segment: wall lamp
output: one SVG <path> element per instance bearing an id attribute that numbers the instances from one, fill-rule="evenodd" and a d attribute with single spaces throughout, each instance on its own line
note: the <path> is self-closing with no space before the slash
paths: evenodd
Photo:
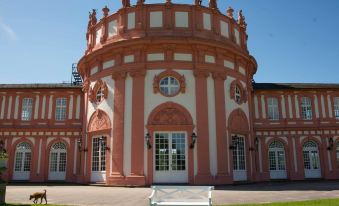
<path id="1" fill-rule="evenodd" d="M 152 147 L 151 142 L 150 141 L 151 137 L 149 133 L 147 133 L 145 137 L 146 142 L 147 146 L 147 149 L 151 149 Z"/>
<path id="2" fill-rule="evenodd" d="M 193 132 L 191 136 L 192 140 L 191 145 L 190 143 L 190 148 L 193 149 L 194 149 L 197 138 L 197 135 Z"/>
<path id="3" fill-rule="evenodd" d="M 86 148 L 82 148 L 82 140 L 80 137 L 77 141 L 78 145 L 78 149 L 81 153 L 83 151 L 86 152 L 89 150 Z"/>
<path id="4" fill-rule="evenodd" d="M 106 150 L 110 150 L 110 147 L 107 147 L 106 143 L 106 139 L 108 139 L 104 136 L 100 136 L 102 137 L 99 137 L 99 143 L 101 146 L 105 146 L 103 148 Z"/>
<path id="5" fill-rule="evenodd" d="M 328 138 L 329 147 L 328 145 L 327 149 L 329 150 L 332 150 L 334 145 L 334 141 L 332 137 Z"/>
<path id="6" fill-rule="evenodd" d="M 238 142 L 233 142 L 232 140 L 232 143 L 229 147 L 230 150 L 235 150 L 237 148 Z M 239 136 L 236 135 L 232 137 L 236 138 Z"/>

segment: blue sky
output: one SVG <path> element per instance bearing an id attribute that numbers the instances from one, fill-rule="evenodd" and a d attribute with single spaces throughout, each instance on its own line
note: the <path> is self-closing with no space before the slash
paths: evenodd
<path id="1" fill-rule="evenodd" d="M 250 52 L 256 59 L 258 63 L 258 71 L 255 77 L 255 82 L 303 82 L 326 83 L 338 83 L 339 73 L 339 0 L 285 0 L 281 1 L 259 0 L 219 0 L 219 8 L 224 14 L 228 6 L 232 6 L 237 11 L 242 8 L 248 24 L 248 32 L 249 38 L 248 43 Z M 98 9 L 99 17 L 101 17 L 101 9 L 106 5 L 114 12 L 121 7 L 121 0 L 60 0 L 56 1 L 36 0 L 27 1 L 17 0 L 0 0 L 0 83 L 58 83 L 71 80 L 71 64 L 77 62 L 84 53 L 86 44 L 85 37 L 88 19 L 88 12 L 93 8 Z M 195 0 L 172 0 L 176 3 L 193 3 Z M 146 0 L 146 3 L 158 3 L 165 2 L 165 0 Z M 208 0 L 203 0 L 204 4 L 207 4 Z M 137 2 L 132 0 L 132 4 Z"/>

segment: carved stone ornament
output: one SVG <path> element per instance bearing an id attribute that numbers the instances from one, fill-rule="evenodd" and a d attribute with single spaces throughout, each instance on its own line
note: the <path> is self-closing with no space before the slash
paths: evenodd
<path id="1" fill-rule="evenodd" d="M 106 83 L 102 80 L 98 80 L 95 84 L 93 88 L 93 90 L 91 87 L 89 94 L 89 99 L 93 104 L 93 102 L 101 103 L 101 102 L 103 99 L 107 99 L 108 95 L 108 88 Z M 103 97 L 100 102 L 98 102 L 97 102 L 96 95 L 100 88 L 101 92 L 102 90 Z"/>
<path id="2" fill-rule="evenodd" d="M 195 5 L 201 6 L 202 2 L 202 0 L 195 0 Z"/>
<path id="3" fill-rule="evenodd" d="M 138 0 L 137 3 L 137 5 L 143 5 L 145 2 L 145 0 Z"/>
<path id="4" fill-rule="evenodd" d="M 85 81 L 84 82 L 82 87 L 82 91 L 85 93 L 87 93 L 89 91 L 90 87 L 90 80 L 88 79 Z"/>
<path id="5" fill-rule="evenodd" d="M 229 117 L 228 123 L 228 127 L 230 131 L 244 134 L 249 132 L 249 126 L 247 118 L 245 113 L 240 109 L 235 109 L 237 110 L 232 111 Z"/>
<path id="6" fill-rule="evenodd" d="M 217 1 L 218 0 L 209 0 L 209 8 L 213 9 L 218 10 Z"/>
<path id="7" fill-rule="evenodd" d="M 245 17 L 244 17 L 241 9 L 238 13 L 238 23 L 240 26 L 241 27 L 245 29 L 247 28 L 247 24 L 245 20 Z"/>
<path id="8" fill-rule="evenodd" d="M 110 119 L 109 118 L 107 114 L 103 111 L 98 109 L 98 110 L 95 111 L 91 117 L 89 122 L 88 131 L 91 132 L 102 130 L 110 129 L 111 127 Z"/>
<path id="9" fill-rule="evenodd" d="M 245 89 L 240 82 L 241 81 L 235 80 L 231 83 L 230 88 L 230 98 L 234 100 L 235 102 L 239 104 L 246 103 L 247 101 L 247 93 Z M 240 100 L 238 101 L 236 101 L 236 97 L 235 92 L 237 87 L 240 91 Z"/>
<path id="10" fill-rule="evenodd" d="M 122 4 L 124 8 L 129 7 L 130 7 L 130 0 L 122 0 Z"/>
<path id="11" fill-rule="evenodd" d="M 184 75 L 180 75 L 179 73 L 172 70 L 167 70 L 154 77 L 153 85 L 153 89 L 155 94 L 159 92 L 160 93 L 164 95 L 165 96 L 169 96 L 165 94 L 163 94 L 160 90 L 160 82 L 163 78 L 168 77 L 173 77 L 178 80 L 179 84 L 179 88 L 180 87 L 177 93 L 170 96 L 175 96 L 180 93 L 185 93 L 186 91 L 186 84 Z"/>
<path id="12" fill-rule="evenodd" d="M 233 19 L 234 19 L 233 15 L 234 9 L 232 7 L 228 7 L 227 12 L 226 10 L 227 16 L 228 18 Z"/>
<path id="13" fill-rule="evenodd" d="M 148 122 L 149 125 L 192 125 L 192 119 L 188 111 L 183 107 L 177 104 L 172 102 L 168 102 L 155 108 L 153 112 L 151 113 L 150 118 Z"/>

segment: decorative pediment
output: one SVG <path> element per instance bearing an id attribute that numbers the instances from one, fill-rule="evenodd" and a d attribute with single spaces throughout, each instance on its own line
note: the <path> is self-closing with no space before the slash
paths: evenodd
<path id="1" fill-rule="evenodd" d="M 187 110 L 183 107 L 182 106 L 172 102 L 168 102 L 168 103 L 163 104 L 154 109 L 149 118 L 148 125 L 193 125 L 191 116 Z"/>
<path id="2" fill-rule="evenodd" d="M 230 115 L 228 122 L 229 122 L 228 125 L 230 131 L 240 133 L 248 133 L 249 131 L 249 126 L 247 118 L 245 113 L 240 109 L 235 109 Z"/>
<path id="3" fill-rule="evenodd" d="M 107 114 L 103 111 L 98 109 L 92 115 L 89 122 L 88 128 L 88 132 L 92 132 L 97 131 L 109 129 L 111 128 L 111 123 L 109 118 Z"/>

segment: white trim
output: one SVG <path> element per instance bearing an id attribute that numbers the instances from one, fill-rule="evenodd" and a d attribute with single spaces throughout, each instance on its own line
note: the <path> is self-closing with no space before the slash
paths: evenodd
<path id="1" fill-rule="evenodd" d="M 133 80 L 129 75 L 126 77 L 125 84 L 125 102 L 124 123 L 124 131 L 123 158 L 123 168 L 125 176 L 128 176 L 131 172 L 131 165 L 132 137 L 132 100 L 133 102 L 132 96 Z"/>
<path id="2" fill-rule="evenodd" d="M 210 171 L 212 175 L 212 176 L 216 175 L 218 170 L 217 167 L 217 160 L 218 162 L 217 155 L 217 142 L 216 137 L 216 118 L 215 97 L 215 92 L 214 81 L 213 79 L 210 75 L 207 79 L 207 88 L 208 94 L 207 92 L 208 102 L 208 125 L 204 125 L 209 128 L 208 129 L 209 133 L 209 147 Z"/>
<path id="3" fill-rule="evenodd" d="M 7 119 L 10 119 L 11 112 L 12 108 L 12 96 L 9 96 L 8 107 Z"/>

